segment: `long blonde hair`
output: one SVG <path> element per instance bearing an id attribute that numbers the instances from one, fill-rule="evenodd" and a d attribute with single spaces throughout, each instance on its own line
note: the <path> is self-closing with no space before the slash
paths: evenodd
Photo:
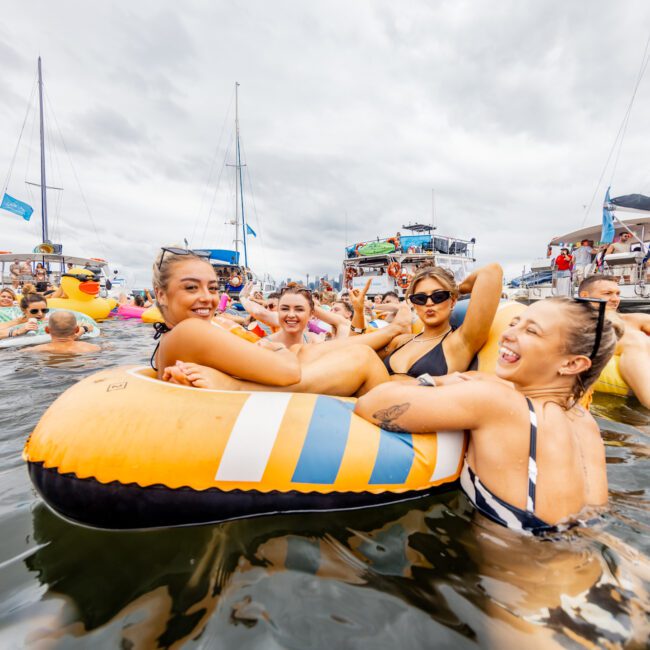
<path id="1" fill-rule="evenodd" d="M 410 283 L 405 294 L 408 299 L 414 292 L 418 283 L 425 279 L 433 279 L 439 282 L 446 290 L 450 291 L 452 300 L 456 300 L 459 295 L 459 289 L 453 274 L 449 271 L 441 267 L 428 263 L 424 263 L 417 271 Z"/>

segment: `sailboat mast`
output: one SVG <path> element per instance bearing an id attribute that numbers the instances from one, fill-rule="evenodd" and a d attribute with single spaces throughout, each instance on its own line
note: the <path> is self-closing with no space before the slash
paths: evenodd
<path id="1" fill-rule="evenodd" d="M 39 97 L 40 119 L 40 149 L 41 177 L 40 181 L 41 191 L 42 215 L 42 241 L 45 243 L 49 242 L 47 212 L 46 179 L 45 156 L 44 119 L 42 73 L 41 58 L 39 55 L 38 62 L 38 81 Z"/>
<path id="2" fill-rule="evenodd" d="M 236 93 L 235 97 L 236 105 L 236 175 L 236 201 L 237 199 L 237 184 L 239 191 L 239 199 L 241 206 L 242 234 L 242 238 L 244 250 L 244 265 L 248 267 L 245 217 L 243 195 L 243 182 L 241 158 L 238 106 L 238 91 L 239 83 L 236 83 Z M 238 227 L 237 212 L 240 206 L 236 205 L 236 228 Z"/>
<path id="3" fill-rule="evenodd" d="M 234 236 L 235 251 L 238 255 L 239 251 L 239 193 L 238 170 L 237 168 L 239 163 L 237 154 L 236 152 L 235 169 L 235 238 Z M 236 81 L 235 88 L 235 141 L 237 152 L 238 150 L 239 127 L 238 122 L 238 91 L 239 83 Z"/>

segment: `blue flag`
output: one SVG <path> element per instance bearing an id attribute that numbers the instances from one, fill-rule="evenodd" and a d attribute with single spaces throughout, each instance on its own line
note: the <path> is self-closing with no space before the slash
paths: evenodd
<path id="1" fill-rule="evenodd" d="M 24 220 L 29 221 L 34 209 L 29 205 L 8 195 L 5 191 L 0 208 L 21 216 Z"/>
<path id="2" fill-rule="evenodd" d="M 606 243 L 610 243 L 613 241 L 615 233 L 614 219 L 611 210 L 609 210 L 610 200 L 610 188 L 608 187 L 604 201 L 603 208 L 603 213 L 601 237 L 601 242 Z"/>
<path id="3" fill-rule="evenodd" d="M 256 234 L 254 230 L 247 224 L 246 225 L 246 233 L 255 237 L 256 237 Z"/>

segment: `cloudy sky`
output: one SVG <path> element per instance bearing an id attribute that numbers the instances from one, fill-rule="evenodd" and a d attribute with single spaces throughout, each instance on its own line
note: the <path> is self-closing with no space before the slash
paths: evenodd
<path id="1" fill-rule="evenodd" d="M 339 272 L 344 243 L 395 233 L 405 222 L 431 219 L 431 190 L 435 188 L 438 232 L 465 238 L 477 237 L 478 263 L 501 260 L 510 276 L 543 251 L 550 237 L 580 227 L 593 195 L 597 195 L 586 222 L 599 222 L 603 192 L 612 181 L 612 195 L 650 191 L 650 73 L 639 88 L 616 169 L 611 163 L 598 183 L 632 93 L 650 32 L 650 4 L 647 0 L 523 2 L 519 0 L 464 1 L 294 0 L 105 2 L 4 0 L 0 32 L 0 180 L 12 169 L 7 192 L 35 206 L 31 223 L 0 210 L 0 250 L 29 250 L 40 241 L 40 200 L 24 179 L 38 181 L 38 132 L 33 110 L 28 116 L 13 168 L 11 163 L 35 81 L 37 56 L 43 56 L 48 118 L 48 183 L 66 188 L 49 194 L 53 236 L 71 254 L 105 257 L 137 284 L 146 284 L 151 261 L 158 246 L 189 239 L 192 246 L 231 247 L 234 194 L 232 159 L 235 81 L 240 85 L 240 122 L 246 170 L 246 211 L 258 237 L 249 241 L 251 267 L 279 278 Z"/>

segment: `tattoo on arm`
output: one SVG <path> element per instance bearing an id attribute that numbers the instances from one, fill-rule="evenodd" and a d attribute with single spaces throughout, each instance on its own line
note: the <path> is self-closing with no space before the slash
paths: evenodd
<path id="1" fill-rule="evenodd" d="M 395 405 L 378 411 L 372 415 L 373 419 L 377 421 L 379 426 L 386 431 L 395 432 L 402 432 L 406 433 L 407 431 L 394 422 L 396 420 L 407 411 L 411 404 L 409 403 Z"/>

